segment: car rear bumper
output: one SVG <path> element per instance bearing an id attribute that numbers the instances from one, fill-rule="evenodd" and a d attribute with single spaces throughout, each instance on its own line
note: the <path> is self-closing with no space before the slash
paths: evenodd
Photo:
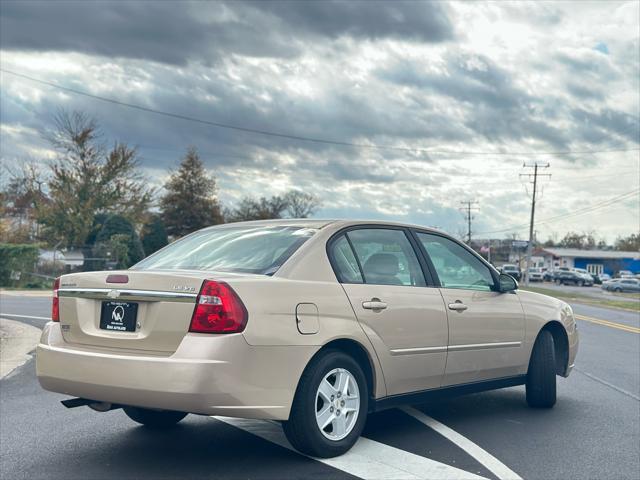
<path id="1" fill-rule="evenodd" d="M 301 372 L 319 347 L 295 346 L 249 346 L 241 334 L 225 335 L 186 334 L 175 353 L 169 356 L 151 355 L 147 352 L 121 352 L 103 348 L 67 344 L 62 337 L 59 324 L 50 322 L 46 325 L 36 352 L 36 369 L 39 382 L 44 389 L 76 397 L 105 402 L 149 408 L 183 411 L 192 413 L 281 420 L 287 420 Z"/>

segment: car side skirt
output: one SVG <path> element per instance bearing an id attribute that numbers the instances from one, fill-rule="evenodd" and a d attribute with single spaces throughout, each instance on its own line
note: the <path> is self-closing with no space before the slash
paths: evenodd
<path id="1" fill-rule="evenodd" d="M 514 376 L 456 385 L 449 386 L 421 391 L 389 396 L 378 399 L 371 403 L 370 409 L 370 413 L 379 411 L 404 405 L 421 404 L 450 398 L 458 396 L 492 390 L 522 385 L 526 383 L 526 374 Z"/>

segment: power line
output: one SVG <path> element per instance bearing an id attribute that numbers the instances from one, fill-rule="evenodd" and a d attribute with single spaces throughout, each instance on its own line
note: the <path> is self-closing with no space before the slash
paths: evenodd
<path id="1" fill-rule="evenodd" d="M 626 200 L 640 193 L 640 189 L 638 189 L 621 196 L 620 196 L 599 205 L 590 207 L 574 212 L 573 212 L 537 222 L 537 224 L 543 224 L 552 223 L 559 220 L 564 220 L 564 219 L 582 215 L 587 214 L 600 209 L 616 205 L 620 201 Z"/>
<path id="2" fill-rule="evenodd" d="M 587 154 L 619 152 L 640 151 L 640 148 L 620 148 L 601 150 L 593 150 L 575 151 L 571 150 L 559 151 L 520 152 L 501 151 L 497 152 L 477 151 L 465 151 L 435 150 L 423 148 L 416 148 L 391 145 L 363 144 L 283 133 L 206 120 L 172 112 L 168 112 L 89 93 L 85 91 L 64 86 L 6 69 L 0 68 L 2 72 L 37 83 L 78 95 L 108 103 L 166 117 L 197 123 L 214 127 L 261 135 L 315 143 L 366 149 L 388 150 L 439 155 L 488 155 L 535 156 L 554 155 Z"/>
<path id="3" fill-rule="evenodd" d="M 636 189 L 605 201 L 597 203 L 569 213 L 546 218 L 535 222 L 537 225 L 550 223 L 572 217 L 581 215 L 604 208 L 612 206 L 623 200 L 630 198 L 634 195 L 640 194 L 640 189 Z M 514 232 L 519 232 L 526 228 L 528 224 L 519 224 L 506 228 L 497 230 L 481 232 L 477 235 L 483 235 L 499 233 Z"/>

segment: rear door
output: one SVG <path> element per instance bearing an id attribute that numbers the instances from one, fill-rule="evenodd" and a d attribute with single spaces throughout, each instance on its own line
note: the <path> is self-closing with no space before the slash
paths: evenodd
<path id="1" fill-rule="evenodd" d="M 387 389 L 389 395 L 440 387 L 446 363 L 447 329 L 447 319 L 443 301 L 438 288 L 429 288 L 408 232 L 400 228 L 384 228 L 362 227 L 347 231 L 332 241 L 329 250 L 333 265 L 360 323 L 373 344 L 382 365 Z"/>
<path id="2" fill-rule="evenodd" d="M 463 245 L 446 237 L 434 233 L 416 232 L 416 238 L 426 253 L 432 270 L 440 285 L 440 291 L 447 307 L 449 330 L 448 355 L 443 385 L 453 385 L 511 376 L 519 374 L 525 361 L 523 343 L 525 332 L 524 312 L 516 292 L 502 293 L 494 291 L 494 278 L 489 267 Z"/>

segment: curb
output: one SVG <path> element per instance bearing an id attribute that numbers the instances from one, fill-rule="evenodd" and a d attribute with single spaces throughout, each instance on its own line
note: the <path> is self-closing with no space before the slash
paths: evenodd
<path id="1" fill-rule="evenodd" d="M 34 350 L 39 341 L 41 333 L 40 329 L 24 323 L 3 318 L 0 318 L 0 379 L 4 378 L 14 370 L 27 362 L 31 357 L 30 353 Z"/>

